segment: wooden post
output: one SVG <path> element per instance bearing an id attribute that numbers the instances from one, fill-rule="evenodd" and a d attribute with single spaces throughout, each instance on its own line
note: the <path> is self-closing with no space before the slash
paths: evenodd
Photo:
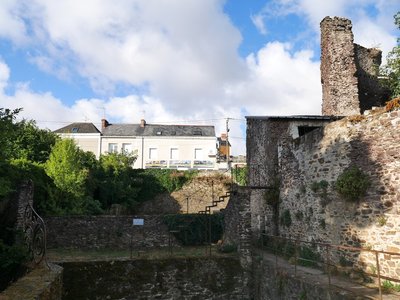
<path id="1" fill-rule="evenodd" d="M 379 292 L 379 299 L 382 300 L 382 291 L 381 284 L 380 269 L 379 258 L 379 254 L 376 250 L 375 252 L 376 264 L 378 280 Z"/>

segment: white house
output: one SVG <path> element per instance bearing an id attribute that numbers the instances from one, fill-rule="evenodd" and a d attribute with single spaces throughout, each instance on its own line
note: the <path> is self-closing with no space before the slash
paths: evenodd
<path id="1" fill-rule="evenodd" d="M 101 132 L 91 123 L 74 123 L 54 131 L 61 136 L 74 139 L 81 148 L 86 151 L 92 151 L 98 158 L 102 153 L 119 152 L 135 152 L 138 156 L 133 168 L 165 168 L 188 169 L 216 169 L 216 155 L 217 151 L 216 146 L 216 138 L 214 126 L 196 125 L 170 125 L 148 124 L 142 119 L 140 124 L 110 124 L 107 120 L 103 119 Z"/>
<path id="2" fill-rule="evenodd" d="M 80 148 L 86 151 L 90 151 L 94 153 L 98 159 L 100 155 L 101 143 L 101 132 L 97 129 L 95 125 L 91 123 L 73 123 L 68 125 L 53 132 L 57 134 L 62 138 L 69 138 L 73 139 Z"/>

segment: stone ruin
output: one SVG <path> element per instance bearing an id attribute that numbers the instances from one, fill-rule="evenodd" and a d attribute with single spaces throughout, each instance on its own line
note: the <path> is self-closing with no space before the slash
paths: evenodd
<path id="1" fill-rule="evenodd" d="M 380 86 L 378 78 L 379 68 L 381 63 L 382 53 L 379 49 L 373 48 L 366 48 L 353 42 L 352 24 L 350 20 L 338 17 L 325 17 L 321 22 L 321 79 L 323 95 L 322 114 L 328 116 L 346 116 L 359 114 L 376 106 L 382 106 L 389 96 L 388 91 Z"/>

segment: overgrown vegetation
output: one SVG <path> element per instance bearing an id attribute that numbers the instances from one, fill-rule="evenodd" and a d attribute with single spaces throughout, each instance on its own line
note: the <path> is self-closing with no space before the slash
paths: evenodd
<path id="1" fill-rule="evenodd" d="M 28 261 L 28 250 L 24 244 L 20 242 L 16 242 L 14 238 L 8 240 L 6 239 L 3 240 L 4 236 L 0 236 L 0 291 L 4 290 L 8 285 L 11 282 L 15 280 L 19 277 L 24 274 L 27 268 L 23 265 Z"/>
<path id="2" fill-rule="evenodd" d="M 237 167 L 232 169 L 232 174 L 231 174 L 234 181 L 236 183 L 241 186 L 245 186 L 247 185 L 248 167 L 246 166 L 242 167 Z"/>
<path id="3" fill-rule="evenodd" d="M 310 187 L 313 192 L 319 195 L 322 199 L 326 199 L 328 194 L 327 191 L 328 191 L 329 183 L 327 182 L 328 181 L 322 180 L 318 182 L 316 181 L 312 182 L 311 186 Z"/>
<path id="4" fill-rule="evenodd" d="M 180 171 L 155 169 L 135 170 L 131 167 L 136 159 L 136 154 L 118 153 L 110 153 L 102 155 L 98 161 L 93 153 L 83 151 L 71 139 L 60 139 L 50 131 L 39 129 L 33 121 L 15 121 L 20 109 L 12 110 L 0 108 L 0 150 L 2 154 L 0 158 L 0 205 L 0 209 L 12 198 L 12 194 L 21 182 L 27 180 L 33 180 L 35 188 L 34 201 L 36 207 L 41 215 L 100 214 L 106 212 L 115 204 L 122 206 L 123 210 L 128 213 L 134 213 L 135 209 L 140 203 L 153 198 L 158 194 L 178 190 L 196 175 L 198 171 Z"/>
<path id="5" fill-rule="evenodd" d="M 322 260 L 322 259 L 319 253 L 313 249 L 313 246 L 300 245 L 290 240 L 278 239 L 266 236 L 263 236 L 263 244 L 265 249 L 282 257 L 288 260 L 293 263 L 296 263 L 295 259 L 297 258 L 297 264 L 299 265 L 313 267 L 317 267 Z"/>
<path id="6" fill-rule="evenodd" d="M 337 178 L 336 183 L 336 189 L 341 196 L 346 200 L 351 201 L 357 201 L 362 198 L 366 194 L 367 190 L 370 185 L 370 181 L 368 176 L 357 167 L 354 166 L 347 169 Z"/>
<path id="7" fill-rule="evenodd" d="M 388 53 L 387 58 L 387 63 L 381 68 L 380 72 L 382 77 L 384 78 L 383 83 L 389 90 L 391 94 L 392 98 L 399 97 L 400 95 L 400 38 L 397 38 L 397 45 Z M 400 11 L 394 15 L 394 22 L 397 28 L 400 30 Z"/>
<path id="8" fill-rule="evenodd" d="M 222 238 L 223 228 L 223 215 L 220 213 L 215 213 L 210 215 L 204 214 L 177 214 L 164 216 L 164 221 L 168 227 L 169 231 L 174 235 L 176 239 L 184 245 L 189 246 L 207 244 L 210 240 L 210 231 L 211 233 L 211 242 L 215 243 Z"/>
<path id="9" fill-rule="evenodd" d="M 400 97 L 398 97 L 386 102 L 385 108 L 386 112 L 394 111 L 395 110 L 399 110 L 400 108 Z"/>
<path id="10" fill-rule="evenodd" d="M 179 172 L 171 170 L 135 170 L 131 167 L 136 159 L 136 155 L 113 153 L 102 155 L 98 161 L 93 153 L 82 151 L 72 140 L 60 138 L 48 130 L 39 129 L 33 121 L 18 121 L 17 117 L 21 109 L 11 110 L 0 107 L 0 249 L 0 284 L 6 284 L 18 275 L 26 258 L 23 247 L 17 243 L 16 235 L 8 229 L 15 225 L 8 216 L 20 185 L 27 180 L 32 180 L 34 185 L 34 205 L 37 211 L 42 215 L 100 214 L 106 212 L 115 204 L 122 206 L 127 213 L 134 213 L 135 209 L 141 202 L 151 199 L 159 193 L 171 192 L 181 188 L 196 175 L 196 171 Z"/>
<path id="11" fill-rule="evenodd" d="M 386 280 L 384 280 L 382 284 L 382 290 L 385 292 L 391 292 L 395 291 L 396 292 L 400 292 L 400 284 L 394 284 L 393 282 Z"/>

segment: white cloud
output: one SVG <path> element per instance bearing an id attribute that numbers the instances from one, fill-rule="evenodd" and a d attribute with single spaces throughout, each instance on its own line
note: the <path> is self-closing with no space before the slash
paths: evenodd
<path id="1" fill-rule="evenodd" d="M 27 42 L 28 38 L 26 35 L 26 30 L 24 22 L 20 15 L 22 7 L 14 0 L 2 0 L 0 7 L 0 37 L 10 38 L 17 44 L 22 44 Z"/>
<path id="2" fill-rule="evenodd" d="M 8 66 L 0 59 L 0 91 L 3 91 L 6 86 L 9 79 L 10 71 Z"/>
<path id="3" fill-rule="evenodd" d="M 326 0 L 322 1 L 308 0 L 273 0 L 267 2 L 264 8 L 258 13 L 266 23 L 269 18 L 283 17 L 291 14 L 295 14 L 306 19 L 307 22 L 311 27 L 316 38 L 314 43 L 319 43 L 320 21 L 327 16 L 336 16 L 349 18 L 352 22 L 355 42 L 367 47 L 374 47 L 378 46 L 383 51 L 384 57 L 396 44 L 396 31 L 394 25 L 393 14 L 399 10 L 399 4 L 398 0 Z M 371 14 L 371 10 L 376 12 Z"/>
<path id="4" fill-rule="evenodd" d="M 249 115 L 283 115 L 306 114 L 320 114 L 322 92 L 321 91 L 319 62 L 312 62 L 313 53 L 310 51 L 300 51 L 293 54 L 290 53 L 290 45 L 277 42 L 269 43 L 255 54 L 248 56 L 247 62 L 251 75 L 247 81 L 238 86 L 232 88 L 231 92 L 231 97 L 241 102 Z"/>
<path id="5" fill-rule="evenodd" d="M 243 154 L 245 150 L 245 141 L 235 137 L 243 137 L 244 115 L 273 115 L 320 114 L 321 94 L 319 63 L 312 60 L 313 52 L 308 50 L 298 50 L 288 43 L 271 42 L 242 60 L 237 53 L 241 40 L 241 35 L 223 11 L 224 0 L 148 0 L 144 1 L 132 0 L 111 1 L 107 0 L 74 0 L 64 1 L 42 0 L 3 1 L 0 5 L 0 38 L 6 38 L 12 41 L 14 46 L 23 47 L 29 44 L 29 60 L 43 70 L 64 79 L 73 81 L 75 77 L 89 81 L 94 89 L 103 92 L 98 98 L 78 99 L 69 106 L 49 92 L 42 93 L 30 89 L 29 83 L 9 82 L 10 74 L 8 66 L 0 61 L 0 107 L 24 107 L 23 117 L 37 119 L 40 126 L 55 129 L 75 121 L 92 121 L 98 126 L 104 110 L 109 121 L 136 123 L 143 117 L 144 110 L 147 122 L 194 123 L 215 124 L 217 136 L 225 130 L 225 117 L 237 119 L 230 122 L 233 150 L 234 154 Z M 375 40 L 382 44 L 382 48 L 389 49 L 394 40 L 392 11 L 396 0 L 334 0 L 319 1 L 303 0 L 274 0 L 266 10 L 252 16 L 253 22 L 262 33 L 267 33 L 268 18 L 290 14 L 296 14 L 307 20 L 314 30 L 314 39 L 319 31 L 319 23 L 325 15 L 339 15 L 350 16 L 353 21 L 356 41 L 365 46 L 374 46 Z M 113 96 L 112 90 L 121 83 L 141 91 L 118 97 Z M 366 4 L 375 7 L 377 14 L 371 17 L 365 13 Z M 14 92 L 5 94 L 4 89 L 8 85 L 15 87 Z"/>
<path id="6" fill-rule="evenodd" d="M 262 14 L 257 14 L 255 15 L 251 15 L 251 19 L 253 23 L 261 34 L 266 35 L 267 33 L 266 25 L 264 21 L 265 16 Z"/>
<path id="7" fill-rule="evenodd" d="M 25 10 L 18 16 L 30 19 L 30 30 L 37 42 L 37 52 L 31 53 L 31 59 L 41 70 L 55 74 L 61 78 L 71 78 L 75 72 L 88 79 L 95 90 L 110 94 L 116 83 L 122 82 L 127 84 L 139 86 L 147 83 L 153 96 L 167 102 L 171 111 L 183 110 L 189 111 L 214 102 L 214 98 L 222 95 L 224 85 L 242 77 L 245 70 L 244 61 L 236 54 L 241 40 L 241 35 L 222 11 L 223 0 L 196 1 L 125 0 L 117 2 L 107 0 L 65 1 L 41 0 L 25 0 L 24 4 Z"/>

